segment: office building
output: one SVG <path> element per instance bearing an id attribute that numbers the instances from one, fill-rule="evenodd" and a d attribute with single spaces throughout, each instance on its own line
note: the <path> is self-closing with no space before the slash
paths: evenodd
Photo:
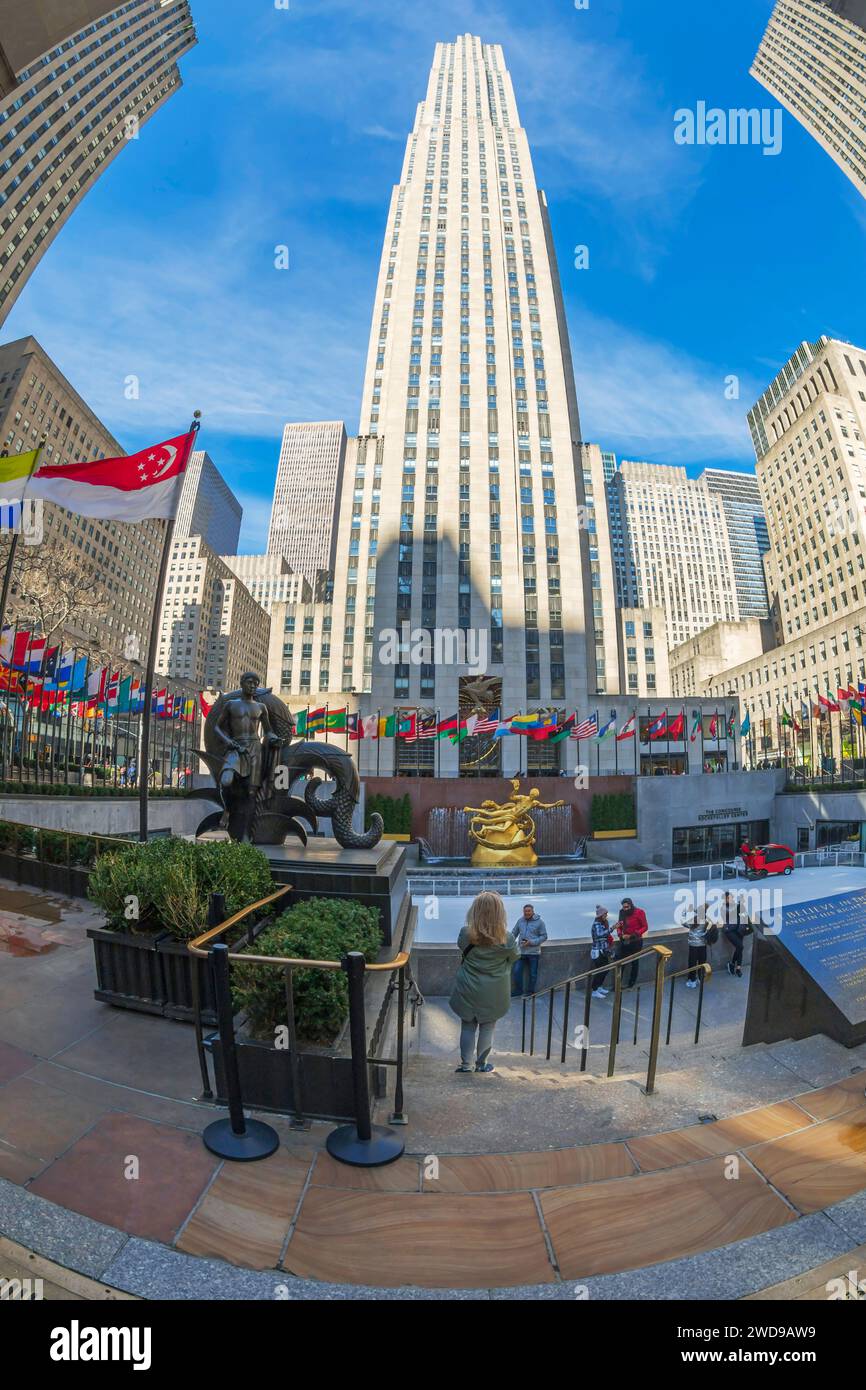
<path id="1" fill-rule="evenodd" d="M 608 512 L 615 517 L 613 532 L 614 556 L 619 554 L 620 580 L 619 605 L 624 608 L 654 608 L 664 610 L 667 647 L 671 649 L 718 621 L 738 621 L 740 616 L 735 574 L 723 500 L 702 480 L 689 480 L 685 468 L 623 461 L 608 486 Z"/>
<path id="2" fill-rule="evenodd" d="M 264 678 L 268 656 L 270 618 L 228 566 L 210 549 L 200 535 L 178 536 L 173 542 L 163 597 L 156 666 L 159 674 L 215 690 L 237 689 L 243 671 L 254 670 Z"/>
<path id="3" fill-rule="evenodd" d="M 181 84 L 178 62 L 197 42 L 188 0 L 132 0 L 112 7 L 94 0 L 0 0 L 0 323 L 5 318 L 38 261 L 98 176 Z"/>
<path id="4" fill-rule="evenodd" d="M 866 195 L 866 126 L 863 113 L 866 108 L 866 0 L 777 0 L 750 73 L 793 115 L 828 153 L 861 193 Z"/>
<path id="5" fill-rule="evenodd" d="M 79 517 L 52 503 L 43 503 L 44 541 L 79 551 L 83 573 L 97 575 L 103 600 L 90 611 L 84 607 L 70 614 L 61 634 L 65 644 L 119 658 L 136 651 L 144 654 L 150 629 L 162 543 L 162 523 L 154 519 L 133 525 Z M 35 449 L 44 433 L 47 437 L 42 456 L 44 462 L 59 465 L 121 455 L 125 452 L 32 336 L 0 346 L 0 447 L 12 455 Z M 24 621 L 32 616 L 22 609 L 14 580 L 7 617 Z M 29 564 L 28 546 L 19 547 L 17 571 Z"/>
<path id="6" fill-rule="evenodd" d="M 200 535 L 210 549 L 218 554 L 235 552 L 238 544 L 242 519 L 242 507 L 206 451 L 194 451 L 187 466 L 178 507 L 175 529 L 176 537 Z"/>
<path id="7" fill-rule="evenodd" d="M 277 603 L 300 604 L 311 602 L 313 595 L 312 586 L 303 574 L 295 574 L 283 555 L 259 555 L 222 555 L 222 560 L 241 580 L 253 598 L 270 614 Z"/>
<path id="8" fill-rule="evenodd" d="M 708 489 L 721 498 L 726 520 L 741 619 L 768 617 L 769 609 L 763 558 L 769 548 L 767 526 L 757 480 L 754 475 L 735 471 L 709 468 L 704 470 L 697 481 L 705 483 Z"/>
<path id="9" fill-rule="evenodd" d="M 346 431 L 342 421 L 286 424 L 283 434 L 267 546 L 268 554 L 285 556 L 292 571 L 303 575 L 312 583 L 318 570 L 333 568 L 335 538 L 334 523 L 338 497 L 342 488 L 346 446 Z"/>

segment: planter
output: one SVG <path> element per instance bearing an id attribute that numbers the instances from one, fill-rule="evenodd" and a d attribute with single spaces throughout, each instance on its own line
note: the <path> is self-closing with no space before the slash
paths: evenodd
<path id="1" fill-rule="evenodd" d="M 98 1000 L 129 1010 L 162 1016 L 167 1002 L 162 961 L 158 951 L 158 943 L 163 934 L 139 935 L 111 931 L 100 928 L 88 928 L 87 935 L 93 941 L 97 983 L 93 996 Z"/>
<path id="2" fill-rule="evenodd" d="M 295 1107 L 290 1054 L 263 1041 L 238 1038 L 236 1047 L 244 1108 L 281 1113 L 292 1113 Z M 300 1107 L 308 1118 L 345 1121 L 354 1119 L 351 1057 L 300 1051 L 298 1055 L 301 1088 Z M 218 1034 L 213 1034 L 204 1041 L 213 1058 L 215 1094 L 218 1101 L 226 1105 L 227 1098 L 220 1040 Z"/>
<path id="3" fill-rule="evenodd" d="M 157 949 L 163 974 L 164 1001 L 163 1016 L 177 1021 L 194 1022 L 192 987 L 193 970 L 197 971 L 199 982 L 199 996 L 202 1022 L 209 1026 L 216 1026 L 217 1018 L 212 973 L 209 962 L 190 955 L 185 943 L 164 935 L 158 940 Z"/>
<path id="4" fill-rule="evenodd" d="M 620 830 L 614 830 L 594 831 L 592 837 L 595 840 L 608 840 L 632 838 L 637 838 L 637 829 L 622 829 Z"/>

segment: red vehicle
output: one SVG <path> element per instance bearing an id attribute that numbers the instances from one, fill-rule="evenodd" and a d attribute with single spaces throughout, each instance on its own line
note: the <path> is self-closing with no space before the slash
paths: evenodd
<path id="1" fill-rule="evenodd" d="M 794 867 L 794 853 L 787 845 L 771 844 L 752 848 L 742 856 L 745 862 L 747 878 L 754 879 L 776 874 L 790 875 Z"/>

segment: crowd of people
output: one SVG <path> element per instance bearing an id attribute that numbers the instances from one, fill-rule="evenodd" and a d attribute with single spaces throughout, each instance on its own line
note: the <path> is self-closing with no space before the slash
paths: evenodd
<path id="1" fill-rule="evenodd" d="M 461 1021 L 459 1073 L 494 1071 L 490 1056 L 496 1023 L 509 1012 L 512 998 L 535 995 L 542 945 L 549 939 L 545 923 L 532 904 L 526 904 L 516 924 L 509 931 L 505 901 L 497 892 L 483 891 L 473 899 L 458 938 L 460 960 L 449 1005 Z M 706 965 L 709 948 L 723 935 L 732 952 L 725 966 L 732 977 L 741 978 L 745 938 L 753 931 L 747 913 L 737 894 L 727 891 L 714 907 L 698 906 L 687 916 L 688 988 L 699 988 L 701 967 Z M 604 986 L 613 963 L 639 955 L 649 928 L 646 913 L 628 897 L 622 900 L 617 920 L 611 927 L 608 908 L 597 903 L 591 930 L 592 998 L 605 999 L 610 991 Z M 639 960 L 633 960 L 623 987 L 632 989 L 638 980 Z"/>

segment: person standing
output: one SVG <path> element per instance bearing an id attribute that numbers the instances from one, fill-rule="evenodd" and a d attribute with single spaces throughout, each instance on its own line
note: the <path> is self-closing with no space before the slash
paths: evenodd
<path id="1" fill-rule="evenodd" d="M 698 988 L 698 972 L 697 967 L 706 963 L 707 959 L 708 937 L 709 926 L 705 907 L 694 911 L 688 930 L 688 965 L 690 973 L 685 987 L 692 988 Z"/>
<path id="2" fill-rule="evenodd" d="M 504 900 L 496 892 L 481 892 L 473 900 L 458 938 L 461 957 L 449 1005 L 461 1021 L 460 1041 L 461 1063 L 455 1070 L 460 1073 L 472 1072 L 474 1052 L 474 1072 L 487 1073 L 495 1070 L 489 1059 L 496 1022 L 509 1012 L 511 971 L 518 955 L 518 948 L 509 938 Z"/>
<path id="3" fill-rule="evenodd" d="M 648 930 L 648 922 L 643 910 L 636 907 L 630 898 L 622 899 L 620 915 L 615 928 L 620 941 L 618 956 L 620 960 L 636 954 L 642 949 L 643 939 Z M 633 988 L 637 980 L 639 965 L 636 961 L 632 964 L 626 988 Z"/>
<path id="4" fill-rule="evenodd" d="M 532 904 L 526 904 L 521 915 L 513 929 L 512 936 L 519 946 L 520 956 L 514 967 L 512 989 L 512 997 L 534 994 L 536 989 L 541 950 L 541 946 L 548 938 L 547 930 L 542 918 L 536 913 Z"/>
<path id="5" fill-rule="evenodd" d="M 605 998 L 609 992 L 603 987 L 607 976 L 607 967 L 610 961 L 610 951 L 613 945 L 613 940 L 608 919 L 608 910 L 602 905 L 597 905 L 595 919 L 592 925 L 591 959 L 593 967 L 601 973 L 593 976 L 593 985 L 592 996 L 596 998 Z"/>
<path id="6" fill-rule="evenodd" d="M 732 955 L 727 964 L 728 974 L 742 979 L 742 964 L 745 939 L 752 932 L 747 913 L 738 896 L 728 891 L 724 896 L 720 914 L 723 933 L 732 950 Z"/>

